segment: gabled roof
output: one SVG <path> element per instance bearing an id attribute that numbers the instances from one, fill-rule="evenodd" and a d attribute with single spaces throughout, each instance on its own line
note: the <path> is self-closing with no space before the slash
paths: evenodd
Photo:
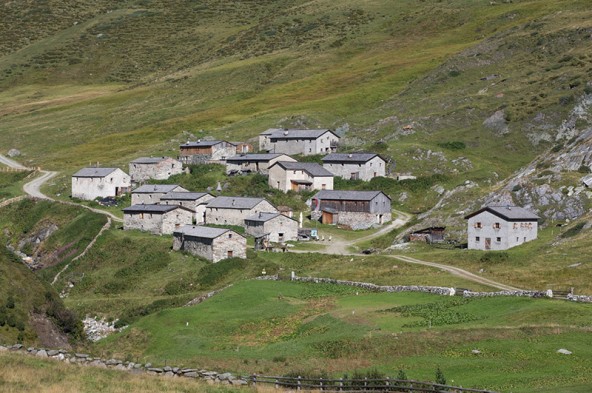
<path id="1" fill-rule="evenodd" d="M 155 193 L 167 193 L 171 192 L 177 188 L 180 188 L 180 186 L 175 184 L 171 185 L 167 184 L 148 184 L 139 187 L 132 191 L 132 194 Z"/>
<path id="2" fill-rule="evenodd" d="M 210 147 L 224 142 L 226 141 L 217 140 L 214 140 L 210 141 L 204 141 L 188 142 L 179 146 L 183 147 Z M 229 142 L 225 142 L 232 145 L 234 145 L 233 144 Z"/>
<path id="3" fill-rule="evenodd" d="M 140 157 L 130 162 L 130 163 L 135 164 L 156 164 L 166 160 L 174 160 L 170 157 Z"/>
<path id="4" fill-rule="evenodd" d="M 119 169 L 120 168 L 83 168 L 71 176 L 76 177 L 104 177 Z"/>
<path id="5" fill-rule="evenodd" d="M 286 170 L 301 170 L 307 173 L 311 176 L 316 177 L 334 177 L 334 174 L 330 172 L 319 164 L 315 163 L 305 162 L 298 162 L 278 161 L 271 167 L 278 165 Z"/>
<path id="6" fill-rule="evenodd" d="M 265 222 L 269 221 L 278 217 L 281 217 L 289 219 L 293 221 L 297 222 L 296 220 L 290 217 L 285 216 L 280 213 L 264 213 L 262 212 L 245 218 L 245 221 L 264 222 Z"/>
<path id="7" fill-rule="evenodd" d="M 340 162 L 338 163 L 364 163 L 369 161 L 375 157 L 380 157 L 384 162 L 385 160 L 377 154 L 373 153 L 333 153 L 321 158 L 324 163 Z"/>
<path id="8" fill-rule="evenodd" d="M 507 221 L 538 221 L 539 217 L 533 213 L 521 207 L 513 206 L 488 206 L 466 216 L 465 219 L 469 219 L 483 212 L 489 212 Z"/>
<path id="9" fill-rule="evenodd" d="M 290 157 L 285 154 L 281 153 L 270 153 L 266 154 L 243 154 L 227 158 L 226 162 L 240 161 L 241 162 L 265 162 L 281 156 L 285 156 Z"/>
<path id="10" fill-rule="evenodd" d="M 321 190 L 311 198 L 323 200 L 336 200 L 359 201 L 369 201 L 373 199 L 380 194 L 384 194 L 389 200 L 391 198 L 381 191 L 357 191 L 335 190 Z"/>
<path id="11" fill-rule="evenodd" d="M 208 239 L 213 239 L 218 237 L 230 231 L 230 232 L 237 233 L 230 230 L 231 229 L 191 225 L 186 225 L 173 232 L 174 235 L 180 235 Z M 240 233 L 236 235 L 241 236 Z"/>
<path id="12" fill-rule="evenodd" d="M 241 197 L 237 197 L 219 196 L 209 201 L 206 207 L 209 208 L 215 208 L 238 209 L 251 209 L 253 208 L 266 199 L 261 198 Z"/>
<path id="13" fill-rule="evenodd" d="M 167 193 L 161 197 L 161 200 L 197 200 L 205 196 L 209 195 L 213 197 L 211 194 L 203 192 L 169 192 Z"/>
<path id="14" fill-rule="evenodd" d="M 123 209 L 123 213 L 144 213 L 163 214 L 176 209 L 180 209 L 189 210 L 182 207 L 175 205 L 146 204 L 139 204 L 137 205 L 133 205 L 129 207 Z"/>
<path id="15" fill-rule="evenodd" d="M 259 135 L 264 135 L 274 139 L 316 139 L 328 132 L 339 138 L 334 132 L 328 129 L 282 129 L 272 128 L 267 130 Z"/>

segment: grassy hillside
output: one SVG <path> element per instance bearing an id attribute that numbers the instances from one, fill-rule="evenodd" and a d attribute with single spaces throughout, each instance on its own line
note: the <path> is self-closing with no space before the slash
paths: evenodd
<path id="1" fill-rule="evenodd" d="M 410 378 L 430 381 L 437 366 L 441 367 L 448 379 L 463 386 L 479 386 L 501 391 L 533 392 L 554 386 L 574 385 L 589 386 L 589 368 L 581 363 L 591 355 L 585 326 L 589 324 L 589 305 L 569 303 L 559 301 L 504 298 L 466 300 L 423 294 L 405 294 L 369 293 L 359 289 L 327 285 L 252 281 L 235 285 L 213 298 L 197 306 L 167 310 L 143 318 L 125 331 L 102 342 L 98 348 L 118 356 L 180 363 L 194 367 L 208 366 L 245 373 L 312 375 L 323 372 L 338 376 L 351 371 L 375 368 L 379 371 L 392 374 L 393 370 L 404 369 Z M 558 348 L 574 349 L 574 355 L 567 356 L 555 353 Z M 471 349 L 480 349 L 481 355 L 472 354 Z"/>

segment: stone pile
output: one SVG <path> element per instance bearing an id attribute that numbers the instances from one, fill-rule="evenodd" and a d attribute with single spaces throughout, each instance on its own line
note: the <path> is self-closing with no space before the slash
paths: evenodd
<path id="1" fill-rule="evenodd" d="M 124 329 L 126 327 L 119 328 L 115 328 L 115 323 L 118 321 L 108 322 L 103 319 L 93 318 L 87 316 L 83 321 L 84 328 L 87 338 L 91 341 L 95 342 L 100 340 L 115 332 L 118 332 Z"/>
<path id="2" fill-rule="evenodd" d="M 172 366 L 159 367 L 155 367 L 150 363 L 143 364 L 115 359 L 103 359 L 82 353 L 70 353 L 66 350 L 58 349 L 35 348 L 31 347 L 25 349 L 22 344 L 17 344 L 10 346 L 4 346 L 0 345 L 0 352 L 5 351 L 11 351 L 38 357 L 51 359 L 64 362 L 64 363 L 118 370 L 138 374 L 156 375 L 175 378 L 180 377 L 200 379 L 212 384 L 218 383 L 222 384 L 242 386 L 248 384 L 246 378 L 236 376 L 230 373 L 221 373 L 201 369 L 176 367 Z"/>

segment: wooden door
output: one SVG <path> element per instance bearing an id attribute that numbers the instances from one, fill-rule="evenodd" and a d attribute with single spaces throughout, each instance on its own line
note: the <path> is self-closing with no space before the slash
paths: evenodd
<path id="1" fill-rule="evenodd" d="M 491 248 L 491 238 L 485 238 L 485 250 L 490 250 Z"/>

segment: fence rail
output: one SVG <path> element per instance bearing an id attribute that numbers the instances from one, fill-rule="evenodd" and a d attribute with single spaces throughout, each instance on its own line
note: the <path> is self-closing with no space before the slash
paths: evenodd
<path id="1" fill-rule="evenodd" d="M 243 378 L 254 385 L 259 383 L 266 384 L 271 384 L 278 388 L 282 388 L 300 390 L 317 390 L 329 392 L 404 392 L 413 393 L 417 392 L 428 393 L 497 393 L 492 391 L 467 388 L 460 387 L 413 380 L 404 380 L 387 378 L 383 379 L 348 379 L 344 378 L 338 379 L 333 379 L 292 377 L 270 376 L 251 375 Z"/>

